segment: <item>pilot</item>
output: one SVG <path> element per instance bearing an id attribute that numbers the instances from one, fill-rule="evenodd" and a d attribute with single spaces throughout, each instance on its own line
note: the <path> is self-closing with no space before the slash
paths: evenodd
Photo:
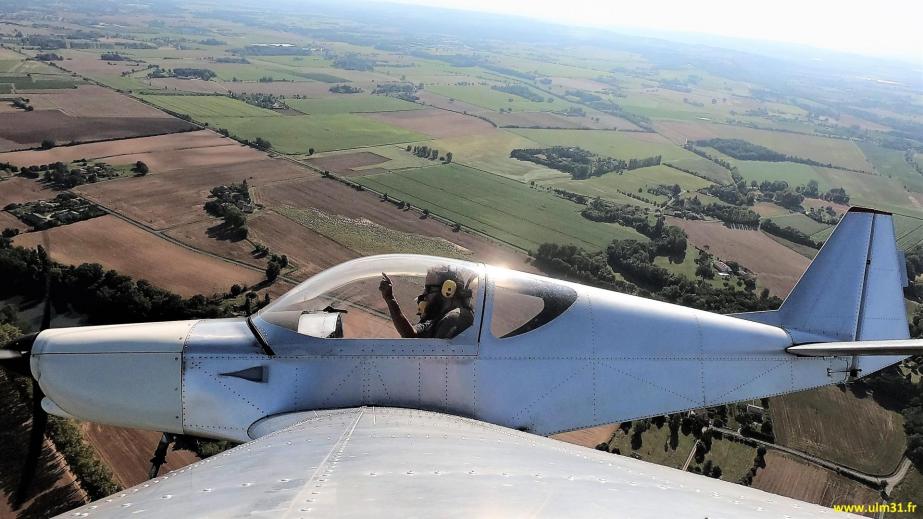
<path id="1" fill-rule="evenodd" d="M 391 318 L 399 334 L 405 338 L 431 338 L 448 339 L 453 338 L 473 324 L 474 317 L 471 302 L 470 282 L 474 276 L 466 276 L 462 271 L 447 266 L 430 268 L 427 272 L 424 283 L 424 292 L 417 297 L 418 313 L 420 320 L 418 324 L 412 325 L 404 315 L 393 294 L 393 286 L 389 277 L 384 272 L 379 287 L 382 296 L 388 307 Z"/>

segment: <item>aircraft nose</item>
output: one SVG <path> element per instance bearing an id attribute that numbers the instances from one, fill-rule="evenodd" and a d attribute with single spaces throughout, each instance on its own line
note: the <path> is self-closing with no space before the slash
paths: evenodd
<path id="1" fill-rule="evenodd" d="M 43 331 L 35 340 L 31 357 L 31 371 L 50 402 L 48 409 L 55 414 L 66 414 L 79 419 L 115 425 L 182 433 L 182 397 L 181 390 L 182 354 L 186 338 L 195 321 L 174 322 L 54 329 Z"/>

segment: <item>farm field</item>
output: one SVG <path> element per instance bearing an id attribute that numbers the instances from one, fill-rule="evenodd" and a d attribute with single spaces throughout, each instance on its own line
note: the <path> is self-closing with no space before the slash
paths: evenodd
<path id="1" fill-rule="evenodd" d="M 536 142 L 544 146 L 578 146 L 597 154 L 626 160 L 632 158 L 641 158 L 658 155 L 665 161 L 697 157 L 697 156 L 673 144 L 657 134 L 645 133 L 603 131 L 599 130 L 554 130 L 532 129 L 515 129 L 510 131 Z"/>
<path id="2" fill-rule="evenodd" d="M 273 149 L 282 153 L 305 153 L 310 147 L 320 152 L 425 140 L 425 136 L 354 114 L 335 114 L 333 115 L 315 115 L 264 117 L 210 117 L 206 120 L 214 127 L 225 128 L 235 135 L 252 140 L 261 137 L 272 143 Z"/>
<path id="3" fill-rule="evenodd" d="M 669 186 L 678 185 L 684 191 L 695 191 L 713 184 L 695 176 L 664 166 L 660 165 L 628 171 L 621 174 L 610 173 L 582 180 L 572 180 L 566 179 L 541 182 L 545 186 L 559 188 L 593 197 L 597 196 L 613 201 L 638 205 L 648 205 L 623 194 L 629 193 L 660 202 L 665 201 L 668 197 L 648 193 L 647 189 L 665 185 Z"/>
<path id="4" fill-rule="evenodd" d="M 96 203 L 159 230 L 208 218 L 202 206 L 213 187 L 241 182 L 246 179 L 252 187 L 273 181 L 306 176 L 312 174 L 303 169 L 281 160 L 263 159 L 232 164 L 165 171 L 142 177 L 133 177 L 79 186 L 75 191 Z"/>
<path id="5" fill-rule="evenodd" d="M 471 251 L 442 238 L 424 236 L 394 230 L 362 218 L 355 219 L 323 212 L 313 208 L 305 209 L 284 206 L 275 208 L 276 212 L 318 234 L 332 238 L 345 247 L 361 256 L 404 253 L 466 259 L 472 255 Z"/>
<path id="6" fill-rule="evenodd" d="M 194 252 L 164 240 L 158 239 L 146 232 L 114 216 L 109 215 L 54 228 L 46 232 L 51 245 L 51 258 L 61 263 L 75 265 L 90 262 L 101 263 L 104 268 L 116 270 L 135 279 L 146 279 L 154 285 L 187 297 L 197 294 L 210 294 L 227 291 L 234 283 L 253 285 L 264 279 L 263 273 L 257 270 L 251 270 L 217 259 Z M 13 244 L 27 247 L 34 247 L 42 243 L 42 233 L 27 233 L 16 237 Z"/>
<path id="7" fill-rule="evenodd" d="M 763 130 L 737 126 L 696 122 L 662 122 L 660 126 L 665 134 L 675 142 L 682 143 L 681 139 L 698 140 L 714 138 L 737 138 L 761 145 L 781 153 L 798 157 L 813 159 L 822 163 L 829 163 L 838 166 L 865 171 L 872 171 L 873 167 L 866 159 L 860 148 L 852 141 L 815 136 Z"/>
<path id="8" fill-rule="evenodd" d="M 883 517 L 892 518 L 898 518 L 902 517 L 906 518 L 919 519 L 923 516 L 923 511 L 919 507 L 920 496 L 923 495 L 923 474 L 917 469 L 912 466 L 904 480 L 897 486 L 892 494 L 892 501 L 905 503 L 911 501 L 918 505 L 915 513 L 886 513 Z"/>
<path id="9" fill-rule="evenodd" d="M 308 159 L 305 161 L 317 168 L 331 171 L 341 173 L 356 169 L 380 164 L 384 162 L 389 162 L 388 158 L 372 152 L 351 152 L 347 153 L 340 153 L 317 158 Z"/>
<path id="10" fill-rule="evenodd" d="M 178 150 L 199 152 L 213 147 L 230 145 L 238 146 L 236 142 L 226 139 L 215 133 L 207 130 L 196 131 L 137 138 L 95 142 L 71 146 L 61 146 L 46 150 L 34 150 L 0 153 L 0 162 L 7 162 L 20 166 L 27 166 L 35 164 L 46 164 L 59 161 L 70 162 L 84 158 L 91 159 L 107 159 L 127 155 L 167 152 Z M 231 151 L 227 148 L 224 152 Z M 253 154 L 259 153 L 253 150 Z"/>
<path id="11" fill-rule="evenodd" d="M 430 108 L 425 108 L 420 110 L 366 114 L 366 117 L 383 123 L 430 136 L 437 139 L 475 135 L 494 130 L 490 123 L 476 117 Z"/>
<path id="12" fill-rule="evenodd" d="M 255 256 L 253 244 L 247 240 L 241 239 L 234 233 L 228 233 L 220 219 L 209 217 L 191 223 L 172 227 L 162 233 L 167 236 L 195 249 L 240 262 L 262 269 L 267 268 L 268 258 Z M 253 225 L 254 221 L 263 215 L 252 215 L 248 220 L 248 227 Z"/>
<path id="13" fill-rule="evenodd" d="M 770 400 L 770 408 L 776 439 L 779 444 L 798 449 L 867 473 L 886 475 L 894 471 L 903 456 L 906 444 L 901 414 L 882 407 L 870 397 L 858 398 L 848 389 L 830 386 L 817 389 L 776 397 Z M 858 424 L 845 430 L 842 426 L 842 416 L 847 412 Z"/>
<path id="14" fill-rule="evenodd" d="M 557 110 L 566 108 L 565 102 L 558 98 L 556 102 L 534 101 L 516 95 L 494 90 L 487 86 L 476 85 L 472 86 L 436 85 L 428 89 L 439 95 L 493 111 L 498 111 L 502 108 L 517 111 L 536 112 Z M 544 98 L 549 96 L 537 90 L 529 88 L 533 93 Z"/>
<path id="15" fill-rule="evenodd" d="M 581 206 L 517 182 L 481 172 L 456 164 L 416 169 L 404 172 L 360 177 L 356 182 L 421 208 L 427 208 L 463 225 L 525 250 L 534 250 L 542 243 L 550 240 L 593 249 L 602 249 L 615 238 L 633 238 L 642 241 L 648 240 L 632 229 L 613 224 L 590 222 L 578 214 Z M 539 210 L 543 215 L 541 222 L 530 221 L 528 214 Z"/>
<path id="16" fill-rule="evenodd" d="M 143 100 L 176 113 L 188 115 L 197 120 L 207 120 L 217 117 L 246 117 L 250 118 L 263 117 L 280 117 L 280 114 L 273 111 L 257 107 L 244 102 L 225 96 L 191 95 L 139 95 Z"/>
<path id="17" fill-rule="evenodd" d="M 667 217 L 667 223 L 681 227 L 688 234 L 690 242 L 699 248 L 703 248 L 720 259 L 736 261 L 757 274 L 759 284 L 770 289 L 772 294 L 783 298 L 790 291 L 809 264 L 809 260 L 803 256 L 773 240 L 760 231 L 728 228 L 719 222 L 691 221 Z"/>
<path id="18" fill-rule="evenodd" d="M 37 110 L 58 110 L 71 117 L 79 117 L 94 118 L 98 117 L 155 118 L 173 119 L 168 114 L 149 106 L 130 97 L 116 93 L 109 89 L 93 85 L 82 85 L 73 90 L 53 91 L 29 94 L 30 104 Z"/>
<path id="19" fill-rule="evenodd" d="M 124 489 L 147 481 L 150 467 L 149 458 L 160 439 L 161 434 L 156 432 L 102 425 L 90 422 L 82 422 L 80 426 L 84 435 L 91 444 L 97 446 L 96 451 L 101 460 L 111 469 L 116 480 Z M 199 461 L 198 457 L 192 451 L 171 449 L 160 473 L 161 475 Z"/>
<path id="20" fill-rule="evenodd" d="M 788 456 L 771 450 L 765 455 L 766 467 L 759 470 L 753 481 L 752 487 L 769 492 L 829 507 L 833 504 L 872 503 L 881 501 L 878 493 L 863 485 L 829 471 L 794 459 Z"/>
<path id="21" fill-rule="evenodd" d="M 697 467 L 701 468 L 709 461 L 715 466 L 721 467 L 722 473 L 720 479 L 736 483 L 741 480 L 749 471 L 753 465 L 753 461 L 757 453 L 756 448 L 726 438 L 712 440 L 711 448 L 706 454 L 702 464 L 690 463 L 690 467 Z"/>
<path id="22" fill-rule="evenodd" d="M 395 98 L 381 95 L 346 94 L 342 95 L 310 99 L 286 99 L 285 104 L 300 112 L 313 115 L 320 114 L 391 112 L 402 111 L 419 110 L 424 109 L 421 105 Z"/>
<path id="23" fill-rule="evenodd" d="M 792 214 L 771 217 L 770 220 L 783 227 L 792 227 L 812 237 L 816 234 L 818 234 L 825 230 L 830 229 L 830 225 L 823 224 L 816 221 L 801 213 L 790 213 Z"/>
<path id="24" fill-rule="evenodd" d="M 12 177 L 0 181 L 0 209 L 11 203 L 20 203 L 38 200 L 45 200 L 54 198 L 57 194 L 56 191 L 35 180 L 22 177 Z"/>
<path id="25" fill-rule="evenodd" d="M 0 152 L 29 148 L 37 148 L 43 140 L 50 139 L 58 143 L 80 142 L 106 140 L 180 132 L 193 129 L 193 125 L 177 119 L 158 117 L 73 117 L 57 110 L 37 110 L 30 112 L 0 113 Z"/>
<path id="26" fill-rule="evenodd" d="M 609 441 L 612 437 L 618 427 L 618 424 L 609 424 L 590 428 L 552 435 L 551 438 L 570 443 L 590 448 L 594 448 L 601 443 Z"/>
<path id="27" fill-rule="evenodd" d="M 621 455 L 627 455 L 638 454 L 642 460 L 674 468 L 682 468 L 695 442 L 695 438 L 691 435 L 685 435 L 678 431 L 675 449 L 670 444 L 670 429 L 668 424 L 658 427 L 652 423 L 650 428 L 641 434 L 641 446 L 637 449 L 632 449 L 631 433 L 627 434 L 620 429 L 616 430 L 609 445 L 609 450 L 613 452 L 618 448 Z"/>
<path id="28" fill-rule="evenodd" d="M 270 183 L 254 189 L 254 201 L 265 204 L 271 209 L 279 207 L 312 208 L 323 213 L 354 219 L 366 219 L 385 228 L 425 237 L 442 238 L 472 252 L 470 259 L 508 266 L 516 270 L 534 271 L 526 262 L 527 258 L 524 254 L 475 234 L 464 232 L 453 232 L 449 226 L 432 218 L 421 218 L 419 212 L 399 210 L 394 204 L 381 201 L 379 197 L 369 192 L 358 192 L 344 184 L 317 176 L 311 176 L 288 181 Z M 280 243 L 272 247 L 284 249 L 285 245 Z M 337 236 L 329 236 L 332 240 L 337 241 Z"/>

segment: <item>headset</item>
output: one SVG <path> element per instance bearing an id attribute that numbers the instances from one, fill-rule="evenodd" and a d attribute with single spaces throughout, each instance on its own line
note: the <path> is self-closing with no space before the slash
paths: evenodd
<path id="1" fill-rule="evenodd" d="M 458 282 L 452 279 L 446 279 L 439 285 L 430 285 L 426 286 L 426 292 L 417 297 L 417 315 L 420 316 L 424 315 L 428 306 L 426 299 L 426 295 L 430 293 L 432 288 L 437 288 L 442 298 L 449 300 L 458 297 L 471 297 L 471 292 L 469 288 L 471 281 L 470 279 L 463 289 L 459 289 Z M 449 270 L 444 275 L 458 276 L 450 270 Z"/>

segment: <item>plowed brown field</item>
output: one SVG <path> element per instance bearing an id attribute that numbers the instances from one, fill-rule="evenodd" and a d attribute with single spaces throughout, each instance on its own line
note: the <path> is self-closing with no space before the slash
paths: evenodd
<path id="1" fill-rule="evenodd" d="M 235 141 L 228 139 L 208 130 L 201 130 L 192 132 L 90 143 L 72 146 L 62 146 L 46 150 L 35 150 L 0 153 L 0 162 L 7 162 L 21 166 L 26 166 L 51 163 L 59 161 L 68 162 L 84 158 L 91 159 L 104 159 L 121 155 L 180 150 L 202 149 L 213 146 L 237 145 Z"/>
<path id="2" fill-rule="evenodd" d="M 766 467 L 759 470 L 753 481 L 752 487 L 765 491 L 829 507 L 834 504 L 870 504 L 881 501 L 878 493 L 861 484 L 822 468 L 799 461 L 774 451 L 770 451 L 765 455 Z"/>
<path id="3" fill-rule="evenodd" d="M 65 264 L 99 263 L 105 267 L 137 279 L 146 279 L 154 285 L 187 297 L 197 294 L 209 295 L 214 293 L 225 292 L 235 283 L 253 285 L 265 278 L 262 273 L 192 251 L 146 232 L 114 216 L 108 215 L 47 230 L 52 259 Z M 15 237 L 14 244 L 30 248 L 42 243 L 44 233 L 29 233 Z"/>
<path id="4" fill-rule="evenodd" d="M 37 110 L 29 112 L 0 113 L 0 137 L 3 141 L 0 151 L 38 147 L 44 139 L 50 139 L 58 143 L 82 142 L 115 139 L 172 133 L 194 129 L 193 125 L 179 119 L 158 117 L 74 117 L 57 110 Z"/>
<path id="5" fill-rule="evenodd" d="M 30 104 L 37 110 L 59 110 L 69 116 L 94 118 L 105 117 L 154 118 L 173 119 L 172 116 L 127 96 L 115 92 L 109 89 L 93 85 L 81 85 L 76 89 L 55 91 L 48 93 L 29 93 Z"/>
<path id="6" fill-rule="evenodd" d="M 736 261 L 756 274 L 760 283 L 769 289 L 775 296 L 783 297 L 788 294 L 809 264 L 810 260 L 770 238 L 761 232 L 755 230 L 733 229 L 726 227 L 720 222 L 692 221 L 667 217 L 667 223 L 681 227 L 685 230 L 692 244 L 700 248 L 705 248 L 720 259 Z"/>
<path id="7" fill-rule="evenodd" d="M 373 113 L 365 116 L 388 124 L 428 135 L 434 138 L 441 138 L 456 137 L 479 134 L 493 130 L 493 125 L 476 117 L 461 114 L 450 111 L 429 108 L 422 110 L 415 110 Z"/>
<path id="8" fill-rule="evenodd" d="M 245 178 L 253 187 L 277 180 L 302 177 L 315 174 L 283 160 L 263 159 L 224 165 L 173 170 L 140 177 L 134 177 L 80 186 L 75 191 L 104 206 L 157 229 L 161 229 L 202 220 L 206 216 L 202 206 L 208 198 L 211 189 L 216 186 L 242 182 Z"/>

